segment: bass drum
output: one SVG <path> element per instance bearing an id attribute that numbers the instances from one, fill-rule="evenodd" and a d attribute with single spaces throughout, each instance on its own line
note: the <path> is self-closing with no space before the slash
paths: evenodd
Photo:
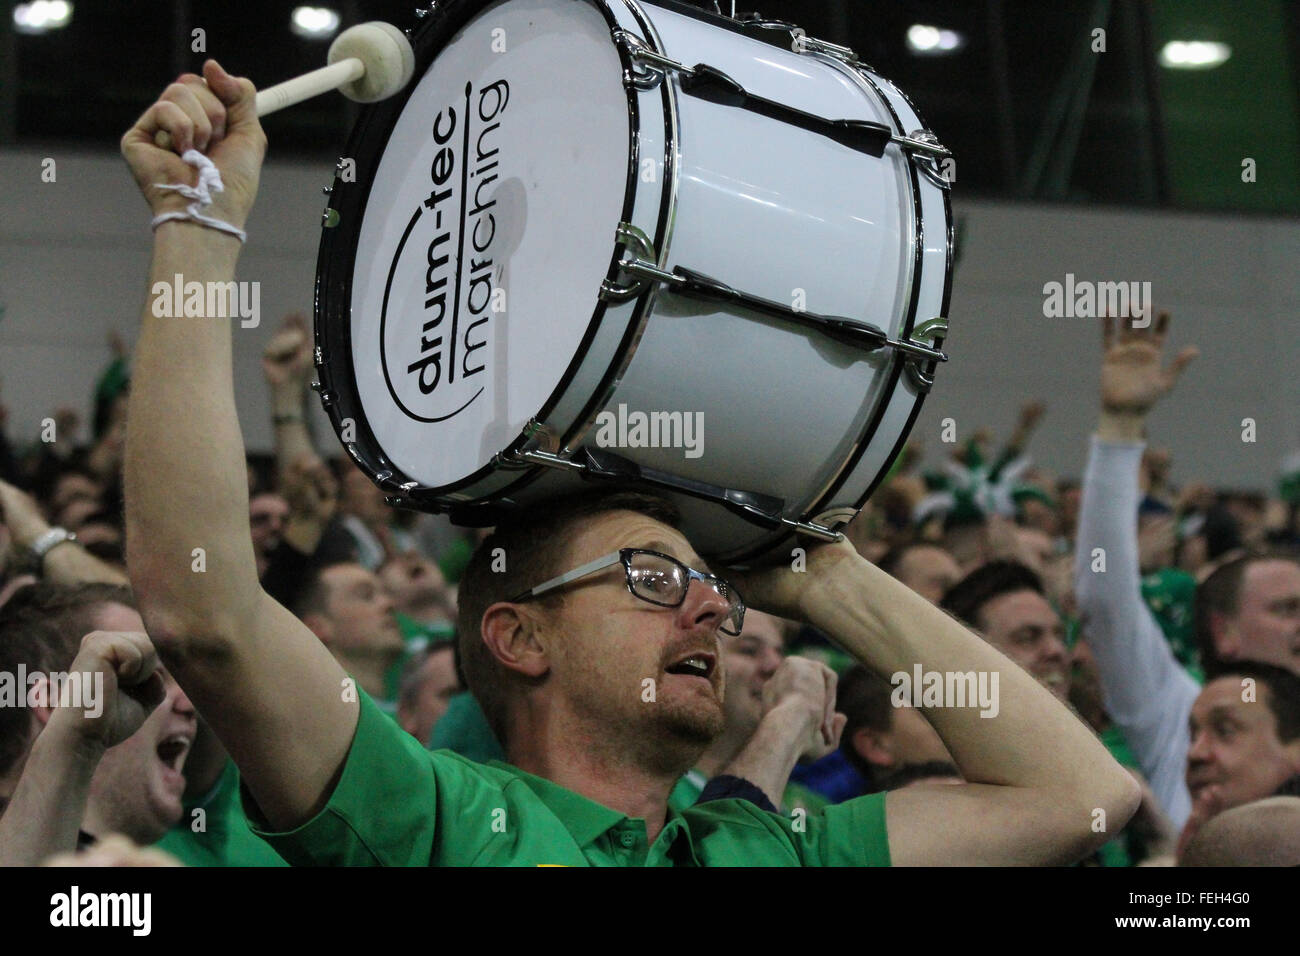
<path id="1" fill-rule="evenodd" d="M 682 508 L 686 535 L 706 558 L 741 566 L 790 551 L 799 536 L 830 540 L 855 515 L 901 449 L 941 360 L 953 264 L 947 156 L 900 91 L 844 48 L 808 37 L 787 23 L 724 18 L 667 0 L 457 0 L 437 6 L 412 33 L 418 79 L 401 95 L 364 109 L 332 187 L 317 265 L 316 352 L 322 402 L 352 459 L 401 506 L 449 514 L 459 524 L 488 525 L 511 507 L 533 507 L 586 481 L 630 481 L 667 494 Z"/>

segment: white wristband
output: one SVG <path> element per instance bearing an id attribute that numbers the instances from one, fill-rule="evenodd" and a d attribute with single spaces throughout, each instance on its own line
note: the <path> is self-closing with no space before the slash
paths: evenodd
<path id="1" fill-rule="evenodd" d="M 157 186 L 161 190 L 176 191 L 187 198 L 194 200 L 185 210 L 160 214 L 152 219 L 151 228 L 156 230 L 157 226 L 166 221 L 187 220 L 236 236 L 243 244 L 247 237 L 244 231 L 224 221 L 204 215 L 203 210 L 213 202 L 211 193 L 221 193 L 224 189 L 219 170 L 206 156 L 194 149 L 190 149 L 180 156 L 182 160 L 199 171 L 199 180 L 196 186 L 180 183 Z"/>

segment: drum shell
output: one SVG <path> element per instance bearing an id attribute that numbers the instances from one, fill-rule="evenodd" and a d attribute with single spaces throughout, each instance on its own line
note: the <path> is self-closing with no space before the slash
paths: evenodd
<path id="1" fill-rule="evenodd" d="M 672 231 L 660 253 L 665 266 L 681 264 L 771 301 L 797 302 L 813 312 L 866 319 L 898 338 L 910 334 L 918 319 L 945 314 L 951 221 L 944 189 L 916 175 L 909 160 L 896 150 L 877 160 L 801 129 L 774 134 L 771 122 L 755 114 L 677 93 L 675 143 L 679 160 Z M 830 514 L 838 527 L 854 514 L 901 447 L 924 397 L 889 350 L 867 353 L 775 318 L 662 290 L 648 299 L 648 314 L 635 355 L 595 421 L 622 422 L 635 412 L 695 415 L 704 425 L 699 448 L 614 448 L 642 466 L 725 487 L 757 491 L 785 499 L 785 516 L 795 521 Z M 875 73 L 741 39 L 702 27 L 692 18 L 645 4 L 663 53 L 680 62 L 717 65 L 749 90 L 814 114 L 883 123 L 906 133 L 923 126 L 903 97 Z M 688 535 L 701 553 L 724 560 L 778 559 L 797 543 L 786 531 L 765 531 L 715 506 L 678 494 Z M 574 476 L 546 473 L 517 498 L 533 504 L 577 482 Z M 570 439 L 564 451 L 600 436 L 595 424 Z"/>
<path id="2" fill-rule="evenodd" d="M 608 304 L 584 354 L 579 356 L 530 442 L 522 436 L 504 452 L 537 446 L 561 455 L 598 443 L 599 423 L 629 412 L 697 415 L 704 429 L 699 448 L 609 447 L 642 466 L 712 484 L 780 497 L 790 521 L 818 519 L 838 528 L 862 504 L 900 448 L 924 397 L 890 349 L 869 354 L 753 310 L 718 305 L 653 286 L 632 303 Z M 671 78 L 652 90 L 628 91 L 635 122 L 633 156 L 655 161 L 654 186 L 629 180 L 630 220 L 651 234 L 662 267 L 685 266 L 758 296 L 820 313 L 866 319 L 896 338 L 908 336 L 919 321 L 946 313 L 950 275 L 951 223 L 946 191 L 915 172 L 914 164 L 897 149 L 871 158 L 807 130 L 783 127 L 757 114 L 687 96 Z M 826 57 L 785 51 L 676 10 L 619 0 L 605 6 L 611 21 L 682 64 L 710 63 L 759 94 L 816 115 L 884 123 L 903 135 L 923 126 L 901 93 L 868 69 Z M 390 473 L 384 482 L 407 502 L 481 524 L 491 520 L 499 504 L 532 506 L 579 483 L 569 472 L 537 467 L 522 469 L 500 459 L 457 488 L 421 488 Z M 688 536 L 705 556 L 741 563 L 782 554 L 793 545 L 788 529 L 765 529 L 688 495 L 678 494 Z M 358 460 L 375 457 L 353 446 Z"/>

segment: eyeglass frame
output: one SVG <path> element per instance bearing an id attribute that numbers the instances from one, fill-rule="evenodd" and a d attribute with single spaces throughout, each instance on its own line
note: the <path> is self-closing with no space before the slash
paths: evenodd
<path id="1" fill-rule="evenodd" d="M 739 590 L 729 582 L 716 575 L 699 571 L 670 555 L 644 548 L 623 548 L 599 558 L 594 559 L 509 599 L 509 603 L 519 603 L 537 597 L 587 576 L 621 563 L 624 569 L 625 586 L 630 594 L 637 599 L 659 607 L 672 608 L 680 607 L 685 603 L 692 581 L 699 580 L 707 584 L 715 581 L 714 590 L 725 599 L 723 589 L 735 595 L 739 612 L 738 626 L 734 633 L 719 626 L 720 632 L 737 637 L 743 630 L 744 617 L 747 607 Z M 646 554 L 660 558 L 678 566 L 686 572 L 687 578 L 680 600 L 672 604 L 652 600 L 637 593 L 632 586 L 631 556 L 635 554 Z"/>

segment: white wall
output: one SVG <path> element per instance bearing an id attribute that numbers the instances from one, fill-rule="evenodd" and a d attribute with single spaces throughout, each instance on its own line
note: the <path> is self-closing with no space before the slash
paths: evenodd
<path id="1" fill-rule="evenodd" d="M 1217 487 L 1273 487 L 1282 455 L 1300 446 L 1300 321 L 1300 222 L 1129 210 L 970 202 L 955 204 L 955 213 L 967 220 L 951 308 L 950 362 L 944 367 L 913 433 L 924 441 L 929 461 L 938 456 L 941 419 L 955 418 L 959 440 L 984 423 L 1007 435 L 1023 400 L 1039 396 L 1049 407 L 1030 450 L 1037 461 L 1064 474 L 1079 474 L 1086 458 L 1085 437 L 1096 422 L 1101 337 L 1098 319 L 1044 318 L 1042 286 L 1073 272 L 1077 280 L 1150 280 L 1155 304 L 1172 312 L 1168 353 L 1194 343 L 1202 353 L 1151 418 L 1151 443 L 1172 449 L 1176 482 L 1198 477 Z M 1257 442 L 1242 442 L 1242 419 L 1255 419 Z"/>
<path id="2" fill-rule="evenodd" d="M 1272 486 L 1281 456 L 1300 445 L 1300 348 L 1295 337 L 1300 306 L 1300 221 L 979 202 L 956 202 L 966 227 L 951 312 L 950 356 L 916 426 L 931 462 L 941 454 L 940 421 L 952 416 L 962 439 L 981 424 L 1006 434 L 1023 399 L 1041 396 L 1050 407 L 1032 447 L 1035 459 L 1064 474 L 1077 474 L 1083 464 L 1085 437 L 1095 420 L 1100 332 L 1094 319 L 1043 318 L 1042 286 L 1071 272 L 1079 279 L 1151 281 L 1156 304 L 1174 311 L 1172 345 L 1197 344 L 1204 353 L 1152 421 L 1153 440 L 1174 450 L 1174 480 L 1197 478 L 1228 487 Z M 115 327 L 132 343 L 145 294 L 149 246 L 148 210 L 117 155 L 28 150 L 0 152 L 0 400 L 10 407 L 10 436 L 30 439 L 54 406 L 73 403 L 89 415 L 91 387 L 108 358 L 106 332 Z M 317 163 L 277 163 L 273 155 L 264 172 L 239 278 L 261 281 L 262 326 L 235 332 L 237 390 L 247 446 L 269 449 L 270 431 L 258 358 L 281 315 L 294 308 L 310 312 L 320 214 L 336 157 L 322 155 Z M 1241 442 L 1241 421 L 1248 416 L 1257 422 L 1257 443 Z M 41 160 L 56 159 L 56 183 L 41 182 Z M 318 435 L 333 441 L 327 421 L 319 415 Z"/>
<path id="3" fill-rule="evenodd" d="M 116 327 L 130 345 L 134 342 L 146 293 L 151 236 L 150 213 L 121 157 L 111 154 L 63 153 L 56 151 L 0 151 L 0 363 L 0 400 L 10 407 L 10 438 L 29 440 L 39 432 L 39 421 L 57 405 L 68 404 L 80 408 L 88 431 L 92 386 L 109 360 L 107 332 Z M 251 449 L 269 450 L 271 439 L 266 390 L 260 367 L 260 353 L 284 313 L 297 309 L 311 314 L 318 225 L 326 200 L 320 189 L 331 182 L 335 157 L 322 156 L 317 164 L 268 162 L 261 178 L 258 205 L 247 228 L 250 237 L 241 259 L 239 279 L 261 281 L 261 326 L 234 330 L 236 391 L 246 442 Z M 55 159 L 56 182 L 41 182 L 41 161 L 46 155 Z M 333 438 L 326 418 L 319 412 L 317 435 Z"/>

